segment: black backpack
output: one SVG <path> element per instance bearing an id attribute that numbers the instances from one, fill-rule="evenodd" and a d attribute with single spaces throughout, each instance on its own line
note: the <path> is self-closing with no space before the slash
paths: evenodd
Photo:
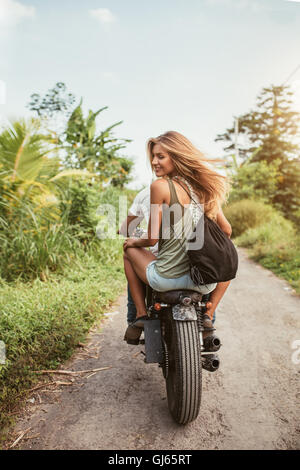
<path id="1" fill-rule="evenodd" d="M 236 277 L 238 266 L 238 257 L 236 249 L 232 242 L 215 222 L 204 214 L 204 241 L 202 248 L 194 250 L 187 250 L 187 254 L 190 262 L 190 274 L 193 281 L 196 285 L 201 285 L 228 281 Z M 194 233 L 189 241 L 191 242 L 195 241 Z M 201 220 L 197 224 L 203 223 Z"/>
<path id="2" fill-rule="evenodd" d="M 236 277 L 238 266 L 238 255 L 235 247 L 232 242 L 215 222 L 204 214 L 203 215 L 204 219 L 203 243 L 202 247 L 198 249 L 188 249 L 187 254 L 189 258 L 190 266 L 190 275 L 195 285 L 202 285 L 223 282 L 231 280 Z M 188 242 L 193 243 L 196 239 L 196 234 L 200 228 L 200 224 L 203 224 L 203 221 L 201 217 Z M 192 200 L 197 204 L 189 193 Z"/>

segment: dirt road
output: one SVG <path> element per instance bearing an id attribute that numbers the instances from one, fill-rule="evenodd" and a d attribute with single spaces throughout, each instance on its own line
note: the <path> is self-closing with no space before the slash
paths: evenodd
<path id="1" fill-rule="evenodd" d="M 63 386 L 61 391 L 35 394 L 35 404 L 27 403 L 28 415 L 18 422 L 17 430 L 30 428 L 27 437 L 38 436 L 21 442 L 21 449 L 169 449 L 295 449 L 300 447 L 300 429 L 298 405 L 300 394 L 298 387 L 300 364 L 294 364 L 291 357 L 300 358 L 292 348 L 292 343 L 300 338 L 299 318 L 300 300 L 285 283 L 266 270 L 247 259 L 244 253 L 240 251 L 240 266 L 237 280 L 233 281 L 218 309 L 216 327 L 223 344 L 220 352 L 221 366 L 218 372 L 212 374 L 203 370 L 203 396 L 200 415 L 197 420 L 186 426 L 179 426 L 173 422 L 168 412 L 164 380 L 160 369 L 155 365 L 144 365 L 142 354 L 137 354 L 141 347 L 129 346 L 122 340 L 125 327 L 126 298 L 122 295 L 100 331 L 93 332 L 90 337 L 90 350 L 99 343 L 100 349 L 99 359 L 77 355 L 63 367 L 69 370 L 88 370 L 108 366 L 112 368 L 81 379 L 76 378 L 72 386 Z"/>

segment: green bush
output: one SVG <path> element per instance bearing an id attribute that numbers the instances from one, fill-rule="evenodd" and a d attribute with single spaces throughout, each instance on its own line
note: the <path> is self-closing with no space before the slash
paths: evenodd
<path id="1" fill-rule="evenodd" d="M 122 244 L 115 242 L 119 247 L 119 256 L 113 253 L 115 262 L 105 266 L 87 253 L 61 275 L 52 275 L 51 282 L 41 282 L 38 278 L 30 284 L 25 284 L 19 281 L 11 284 L 0 282 L 0 339 L 5 343 L 7 360 L 5 364 L 0 366 L 0 429 L 9 422 L 9 415 L 26 389 L 30 388 L 41 377 L 33 372 L 39 369 L 53 369 L 70 356 L 79 341 L 83 341 L 90 327 L 107 307 L 125 287 L 125 280 L 122 258 Z M 107 256 L 109 256 L 108 248 L 106 246 Z"/>
<path id="2" fill-rule="evenodd" d="M 72 182 L 66 187 L 62 188 L 60 196 L 60 210 L 64 217 L 65 225 L 70 226 L 75 236 L 85 245 L 89 242 L 94 239 L 98 219 L 96 215 L 97 199 L 99 204 L 99 196 L 101 192 L 101 187 L 96 184 L 87 183 L 79 180 Z"/>
<path id="3" fill-rule="evenodd" d="M 259 201 L 249 200 L 244 200 L 230 204 L 225 208 L 224 213 L 232 225 L 236 244 L 239 246 L 248 248 L 248 255 L 253 259 L 272 271 L 285 279 L 300 293 L 300 238 L 293 223 L 285 218 L 282 214 L 275 209 Z"/>
<path id="4" fill-rule="evenodd" d="M 253 250 L 252 258 L 257 261 L 258 261 L 265 267 L 271 270 L 276 274 L 286 279 L 295 290 L 300 294 L 300 238 L 290 240 L 287 245 L 281 246 L 283 245 L 278 246 L 274 245 L 266 252 L 260 249 Z"/>
<path id="5" fill-rule="evenodd" d="M 104 262 L 110 262 L 111 253 L 115 251 L 113 240 L 99 240 L 96 235 L 97 222 L 101 219 L 97 215 L 97 208 L 101 203 L 110 204 L 115 207 L 117 217 L 116 232 L 118 228 L 118 222 L 119 196 L 128 197 L 128 209 L 135 195 L 135 191 L 111 187 L 103 189 L 98 183 L 88 184 L 77 181 L 70 182 L 57 187 L 56 201 L 49 205 L 39 204 L 41 200 L 22 196 L 11 186 L 0 194 L 0 277 L 10 282 L 18 278 L 27 281 L 37 278 L 44 280 L 48 279 L 50 272 L 60 272 L 85 251 L 91 251 Z"/>
<path id="6" fill-rule="evenodd" d="M 233 232 L 231 236 L 236 237 L 240 235 L 250 228 L 256 227 L 272 219 L 277 213 L 275 209 L 268 205 L 262 202 L 249 199 L 246 199 L 236 202 L 230 204 L 224 208 L 224 213 L 231 224 Z"/>
<path id="7" fill-rule="evenodd" d="M 262 246 L 265 252 L 276 244 L 276 246 L 285 246 L 290 241 L 294 240 L 297 235 L 292 223 L 274 210 L 271 217 L 268 221 L 264 222 L 259 225 L 252 228 L 249 228 L 240 235 L 236 240 L 240 246 L 250 247 L 254 247 L 258 250 Z"/>
<path id="8" fill-rule="evenodd" d="M 1 242 L 0 251 L 0 273 L 2 278 L 8 281 L 12 281 L 18 278 L 25 280 L 29 280 L 39 277 L 44 281 L 48 276 L 50 271 L 62 271 L 63 268 L 70 263 L 80 248 L 80 243 L 70 226 L 66 224 L 63 216 L 59 217 L 59 220 L 51 219 L 47 207 L 38 214 L 36 213 L 35 206 L 28 201 L 23 201 L 18 205 L 13 207 L 10 218 L 5 220 L 0 230 L 0 238 Z"/>
<path id="9" fill-rule="evenodd" d="M 33 371 L 43 368 L 53 368 L 70 356 L 78 342 L 83 340 L 89 328 L 125 286 L 123 263 L 122 240 L 114 239 L 98 240 L 95 235 L 85 246 L 76 235 L 76 231 L 89 229 L 89 218 L 83 220 L 86 225 L 80 227 L 76 222 L 75 207 L 78 215 L 84 207 L 80 207 L 80 198 L 87 203 L 92 217 L 100 203 L 111 204 L 118 209 L 119 195 L 128 196 L 128 208 L 136 192 L 112 187 L 100 191 L 90 188 L 81 187 L 77 192 L 76 205 L 73 205 L 74 224 L 66 221 L 66 214 L 69 215 L 67 206 L 60 216 L 61 223 L 55 222 L 55 218 L 37 215 L 29 201 L 20 203 L 16 197 L 15 205 L 10 204 L 9 209 L 14 215 L 11 225 L 7 224 L 7 216 L 0 228 L 0 238 L 2 238 L 0 265 L 3 275 L 12 282 L 8 283 L 0 279 L 0 340 L 6 344 L 7 359 L 5 364 L 0 366 L 0 428 L 9 423 L 9 415 L 23 393 L 40 378 Z M 27 283 L 20 282 L 23 278 L 32 281 Z M 49 274 L 46 278 L 41 273 Z M 88 192 L 88 200 L 84 197 Z M 17 276 L 20 280 L 14 281 Z"/>
<path id="10" fill-rule="evenodd" d="M 278 181 L 280 174 L 279 170 L 280 160 L 276 160 L 268 164 L 266 161 L 261 161 L 253 162 L 250 160 L 239 166 L 235 165 L 232 175 L 232 186 L 229 199 L 230 202 L 240 201 L 246 199 L 258 199 L 268 204 L 271 204 L 272 200 L 276 193 Z"/>
<path id="11" fill-rule="evenodd" d="M 249 249 L 248 254 L 251 258 L 258 262 L 268 269 L 287 280 L 296 291 L 300 294 L 300 238 L 295 229 L 291 221 L 287 220 L 280 213 L 275 213 L 270 220 L 256 227 L 248 229 L 234 240 L 238 245 Z"/>

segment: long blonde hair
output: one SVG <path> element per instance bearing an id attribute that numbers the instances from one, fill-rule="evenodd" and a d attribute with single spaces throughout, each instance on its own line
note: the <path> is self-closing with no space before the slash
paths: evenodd
<path id="1" fill-rule="evenodd" d="M 200 201 L 204 206 L 204 211 L 208 217 L 215 218 L 222 204 L 226 200 L 229 190 L 229 185 L 227 177 L 220 174 L 209 167 L 207 163 L 220 162 L 220 159 L 209 159 L 204 156 L 202 152 L 195 147 L 185 136 L 175 131 L 169 131 L 155 138 L 150 138 L 147 142 L 147 153 L 152 169 L 153 149 L 154 145 L 159 143 L 166 150 L 170 157 L 178 174 L 186 179 L 192 186 Z"/>

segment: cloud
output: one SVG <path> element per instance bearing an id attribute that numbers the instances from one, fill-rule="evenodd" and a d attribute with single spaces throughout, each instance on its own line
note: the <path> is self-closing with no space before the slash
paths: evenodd
<path id="1" fill-rule="evenodd" d="M 24 19 L 29 18 L 33 18 L 36 12 L 35 8 L 32 6 L 25 5 L 17 1 L 13 0 L 0 0 L 0 27 L 7 29 L 16 25 L 20 23 Z"/>
<path id="2" fill-rule="evenodd" d="M 97 8 L 99 9 L 89 10 L 89 14 L 97 20 L 102 23 L 111 23 L 115 21 L 116 19 L 109 9 L 105 8 Z"/>
<path id="3" fill-rule="evenodd" d="M 296 2 L 300 3 L 300 0 L 284 0 L 287 1 L 292 2 Z"/>
<path id="4" fill-rule="evenodd" d="M 260 11 L 266 8 L 264 6 L 261 2 L 254 0 L 206 0 L 206 4 L 213 6 L 223 5 L 226 6 L 235 7 L 239 9 L 248 8 L 252 9 L 255 13 L 256 12 Z"/>

